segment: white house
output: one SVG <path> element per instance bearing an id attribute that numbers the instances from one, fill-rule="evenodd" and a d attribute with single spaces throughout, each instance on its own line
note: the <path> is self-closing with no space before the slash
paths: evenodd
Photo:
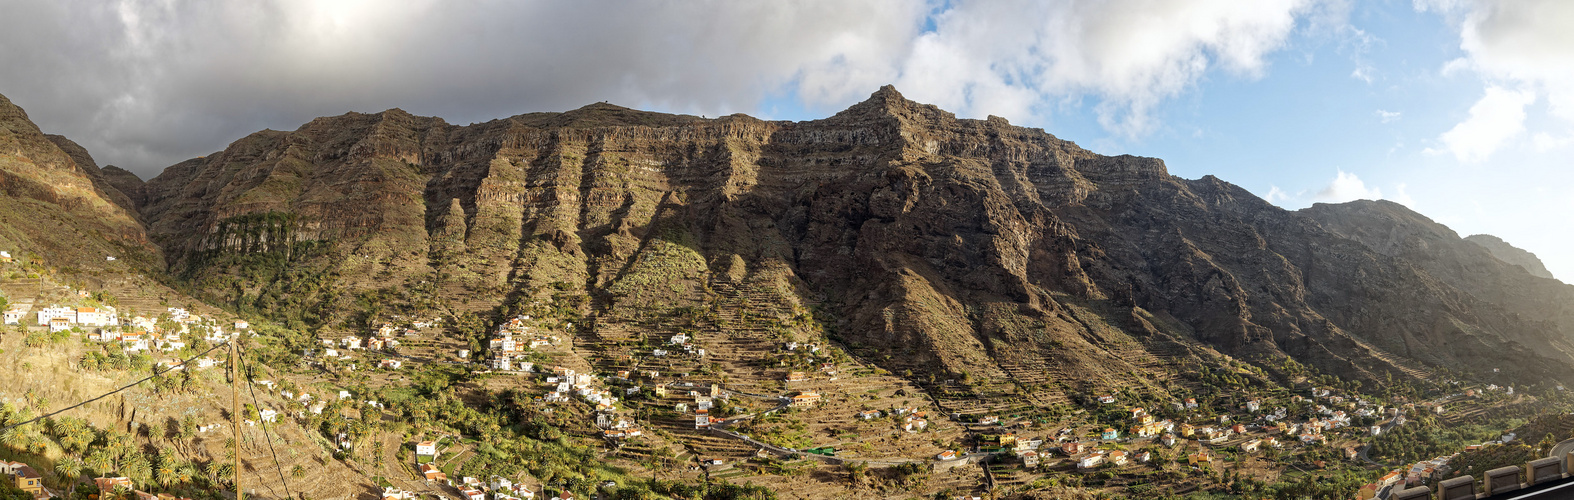
<path id="1" fill-rule="evenodd" d="M 51 320 L 59 318 L 72 322 L 76 319 L 76 311 L 70 308 L 62 307 L 46 307 L 37 311 L 37 319 L 36 324 L 41 325 L 48 325 Z"/>
<path id="2" fill-rule="evenodd" d="M 1100 454 L 1091 454 L 1078 460 L 1078 468 L 1092 468 L 1102 464 L 1104 460 L 1104 456 Z"/>
<path id="3" fill-rule="evenodd" d="M 27 310 L 16 306 L 4 312 L 4 324 L 11 325 L 19 324 L 21 319 L 26 314 Z"/>
<path id="4" fill-rule="evenodd" d="M 513 484 L 509 479 L 498 476 L 494 476 L 489 483 L 489 489 L 496 491 L 509 490 L 513 489 Z"/>
<path id="5" fill-rule="evenodd" d="M 104 316 L 98 309 L 90 307 L 82 307 L 75 310 L 75 323 L 86 326 L 106 326 L 104 320 Z"/>
<path id="6" fill-rule="evenodd" d="M 416 454 L 419 456 L 427 456 L 436 457 L 438 453 L 437 450 L 437 445 L 436 441 L 423 441 L 416 444 Z"/>

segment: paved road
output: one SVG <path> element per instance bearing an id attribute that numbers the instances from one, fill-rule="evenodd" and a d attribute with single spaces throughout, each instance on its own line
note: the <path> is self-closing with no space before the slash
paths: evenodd
<path id="1" fill-rule="evenodd" d="M 1574 439 L 1570 439 L 1561 442 L 1554 446 L 1551 451 L 1548 457 L 1554 457 L 1561 458 L 1566 457 L 1569 452 L 1574 452 Z"/>

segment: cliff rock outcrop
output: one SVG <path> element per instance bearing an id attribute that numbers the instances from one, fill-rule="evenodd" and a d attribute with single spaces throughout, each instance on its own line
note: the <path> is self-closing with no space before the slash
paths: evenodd
<path id="1" fill-rule="evenodd" d="M 1329 373 L 1372 380 L 1425 378 L 1421 370 L 1440 367 L 1466 371 L 1500 367 L 1508 380 L 1574 380 L 1574 351 L 1561 290 L 1548 283 L 1522 293 L 1510 291 L 1505 266 L 1478 247 L 1416 220 L 1382 212 L 1284 211 L 1219 178 L 1174 178 L 1157 158 L 1098 155 L 1040 130 L 1013 126 L 1003 119 L 969 120 L 914 102 L 888 87 L 833 117 L 807 122 L 762 121 L 741 114 L 711 119 L 641 112 L 600 103 L 564 113 L 534 113 L 462 127 L 396 110 L 316 119 L 293 132 L 263 131 L 237 141 L 221 152 L 175 165 L 143 186 L 142 216 L 176 272 L 221 302 L 321 323 L 350 308 L 354 295 L 389 289 L 420 289 L 473 309 L 578 295 L 586 338 L 612 340 L 665 329 L 661 313 L 706 310 L 716 329 L 760 313 L 774 318 L 758 335 L 829 335 L 883 367 L 944 388 L 948 379 L 1007 386 L 1039 405 L 1114 386 L 1150 387 L 1171 382 L 1153 375 L 1175 360 L 1244 359 L 1270 368 L 1288 357 Z M 1413 242 L 1437 239 L 1468 245 L 1439 254 L 1409 252 Z M 1464 274 L 1446 264 L 1481 257 L 1497 264 Z M 1365 230 L 1369 218 L 1393 227 Z M 1502 283 L 1484 288 L 1481 273 Z"/>

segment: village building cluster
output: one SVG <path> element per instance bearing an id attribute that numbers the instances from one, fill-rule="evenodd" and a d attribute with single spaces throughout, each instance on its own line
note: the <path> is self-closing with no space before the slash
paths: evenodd
<path id="1" fill-rule="evenodd" d="M 531 317 L 526 315 L 513 318 L 499 326 L 493 337 L 488 341 L 488 351 L 491 356 L 487 364 L 494 370 L 528 372 L 533 371 L 534 363 L 529 360 L 529 353 L 546 346 L 557 345 L 562 341 L 559 337 L 542 332 L 538 332 L 531 322 Z M 468 349 L 459 352 L 461 360 L 469 357 Z"/>
<path id="2" fill-rule="evenodd" d="M 1329 388 L 1319 387 L 1309 391 L 1310 397 L 1295 395 L 1275 403 L 1256 397 L 1232 404 L 1225 410 L 1199 404 L 1196 398 L 1178 399 L 1168 404 L 1167 412 L 1141 406 L 1102 410 L 1104 416 L 1116 411 L 1126 423 L 1119 425 L 1102 425 L 1085 434 L 1068 427 L 1049 437 L 1029 438 L 1006 430 L 1031 427 L 1031 423 L 1003 424 L 998 416 L 986 415 L 977 419 L 977 452 L 1014 454 L 1028 468 L 1051 464 L 1050 459 L 1060 456 L 1079 470 L 1146 462 L 1154 458 L 1151 450 L 1176 447 L 1175 459 L 1195 468 L 1216 464 L 1215 449 L 1226 448 L 1246 454 L 1296 444 L 1307 446 L 1377 434 L 1405 422 L 1404 409 L 1382 405 L 1366 398 L 1341 396 Z M 1113 394 L 1100 394 L 1091 397 L 1098 407 L 1118 406 L 1120 398 Z M 858 418 L 877 418 L 880 413 L 866 410 Z M 1373 423 L 1367 427 L 1353 427 L 1358 420 Z M 936 459 L 948 460 L 944 453 Z"/>

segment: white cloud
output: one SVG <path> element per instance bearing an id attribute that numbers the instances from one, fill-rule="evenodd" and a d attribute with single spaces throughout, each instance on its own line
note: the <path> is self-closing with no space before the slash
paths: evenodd
<path id="1" fill-rule="evenodd" d="M 1525 107 L 1535 102 L 1535 94 L 1528 91 L 1512 91 L 1494 86 L 1487 88 L 1484 96 L 1469 109 L 1470 117 L 1441 135 L 1439 139 L 1460 162 L 1479 162 L 1485 160 L 1508 141 L 1524 131 Z M 1427 152 L 1436 153 L 1441 152 L 1428 148 Z"/>
<path id="2" fill-rule="evenodd" d="M 1392 197 L 1386 198 L 1388 199 L 1412 209 L 1416 209 L 1416 204 L 1414 200 L 1407 192 L 1407 185 L 1404 183 L 1399 183 L 1396 188 L 1396 195 Z"/>
<path id="3" fill-rule="evenodd" d="M 1362 66 L 1364 67 L 1358 67 L 1354 70 L 1352 72 L 1350 76 L 1355 79 L 1357 79 L 1369 84 L 1373 82 L 1373 79 L 1371 75 L 1371 68 Z"/>
<path id="4" fill-rule="evenodd" d="M 1366 56 L 1372 49 L 1373 45 L 1384 44 L 1383 40 L 1365 31 L 1348 24 L 1340 24 L 1335 30 L 1336 34 L 1340 39 L 1339 53 L 1348 55 L 1355 67 L 1350 76 L 1369 84 L 1374 82 L 1377 70 Z"/>
<path id="5" fill-rule="evenodd" d="M 1441 12 L 1458 29 L 1461 48 L 1467 56 L 1449 62 L 1442 68 L 1445 75 L 1467 70 L 1475 72 L 1488 82 L 1486 87 L 1511 87 L 1529 95 L 1520 97 L 1530 102 L 1544 96 L 1548 112 L 1566 121 L 1574 122 L 1574 29 L 1574 3 L 1563 0 L 1525 0 L 1503 1 L 1473 0 L 1414 0 L 1416 10 Z"/>
<path id="6" fill-rule="evenodd" d="M 1292 198 L 1288 194 L 1276 185 L 1271 185 L 1268 194 L 1263 198 L 1270 203 L 1277 205 Z"/>
<path id="7" fill-rule="evenodd" d="M 73 137 L 102 159 L 147 174 L 265 127 L 292 128 L 317 116 L 399 107 L 465 124 L 528 111 L 562 110 L 604 100 L 628 106 L 700 114 L 759 112 L 774 98 L 800 102 L 817 112 L 832 111 L 862 99 L 879 86 L 894 82 L 907 96 L 977 118 L 992 113 L 1028 123 L 1044 117 L 1060 103 L 1090 102 L 1106 129 L 1132 137 L 1154 129 L 1153 107 L 1188 90 L 1213 70 L 1252 79 L 1266 72 L 1265 56 L 1281 48 L 1301 17 L 1315 29 L 1333 30 L 1346 24 L 1341 0 L 1116 0 L 1101 2 L 886 0 L 859 1 L 731 2 L 476 0 L 459 4 L 429 0 L 403 2 L 284 0 L 205 2 L 190 0 L 120 0 L 109 2 L 0 0 L 0 12 L 26 21 L 0 32 L 0 89 L 28 110 L 48 130 Z"/>
<path id="8" fill-rule="evenodd" d="M 565 110 L 604 100 L 628 106 L 708 115 L 757 111 L 768 97 L 788 92 L 810 103 L 847 104 L 894 80 L 931 7 L 922 0 L 743 2 L 476 0 L 468 2 L 264 0 L 240 2 L 145 0 L 35 2 L 0 0 L 0 10 L 13 20 L 0 36 L 0 91 L 25 108 L 48 131 L 74 137 L 104 162 L 131 167 L 145 175 L 174 162 L 212 151 L 244 135 L 266 127 L 291 129 L 317 116 L 400 107 L 418 114 L 437 115 L 458 123 L 487 120 L 523 112 Z"/>
<path id="9" fill-rule="evenodd" d="M 935 16 L 935 30 L 920 36 L 903 65 L 897 84 L 908 95 L 972 117 L 985 115 L 1022 116 L 1033 112 L 1036 103 L 1071 97 L 1090 96 L 1100 100 L 1095 109 L 1104 128 L 1130 136 L 1145 134 L 1156 125 L 1151 113 L 1156 105 L 1194 85 L 1208 70 L 1218 67 L 1249 79 L 1265 72 L 1264 56 L 1282 47 L 1298 16 L 1309 14 L 1316 5 L 1311 0 L 1270 0 L 1247 2 L 1216 0 L 1181 2 L 1153 0 L 1128 0 L 1097 2 L 1051 2 L 963 0 Z"/>
<path id="10" fill-rule="evenodd" d="M 1361 199 L 1367 199 L 1374 200 L 1383 198 L 1380 188 L 1374 187 L 1368 188 L 1365 183 L 1356 174 L 1346 172 L 1340 169 L 1332 182 L 1317 193 L 1314 198 L 1318 202 L 1341 203 Z"/>
<path id="11" fill-rule="evenodd" d="M 1380 109 L 1374 113 L 1379 117 L 1381 123 L 1388 123 L 1399 120 L 1402 116 L 1402 112 L 1382 110 Z"/>
<path id="12" fill-rule="evenodd" d="M 1547 152 L 1574 143 L 1574 134 L 1563 137 L 1557 137 L 1551 134 L 1543 132 L 1537 132 L 1532 139 L 1533 143 L 1537 152 Z"/>

